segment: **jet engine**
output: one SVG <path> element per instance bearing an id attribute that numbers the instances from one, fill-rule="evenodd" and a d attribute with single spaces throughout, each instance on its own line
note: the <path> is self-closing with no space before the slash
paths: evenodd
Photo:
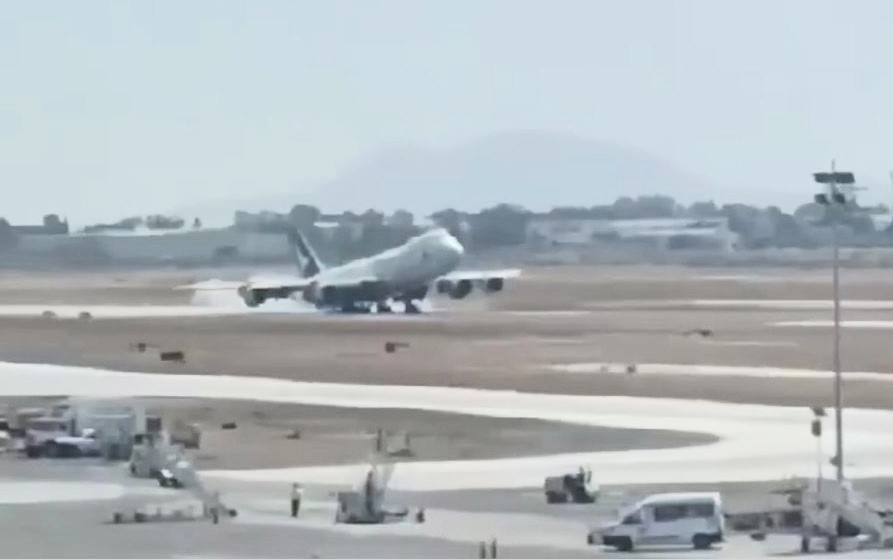
<path id="1" fill-rule="evenodd" d="M 446 294 L 453 299 L 462 299 L 471 293 L 473 286 L 471 280 L 463 279 L 455 282 L 448 280 L 441 280 L 436 283 L 436 289 L 439 294 Z"/>
<path id="2" fill-rule="evenodd" d="M 311 304 L 319 306 L 336 306 L 343 294 L 341 289 L 339 289 L 334 286 L 320 286 L 318 283 L 314 282 L 303 290 L 301 295 L 304 301 Z"/>
<path id="3" fill-rule="evenodd" d="M 435 285 L 436 292 L 439 294 L 446 294 L 450 292 L 454 283 L 449 280 L 443 280 L 438 280 Z"/>
<path id="4" fill-rule="evenodd" d="M 323 305 L 334 305 L 339 302 L 341 295 L 335 286 L 326 286 L 316 291 L 316 303 Z"/>
<path id="5" fill-rule="evenodd" d="M 503 278 L 499 277 L 494 277 L 486 280 L 485 285 L 485 292 L 497 292 L 502 291 L 504 283 Z"/>
<path id="6" fill-rule="evenodd" d="M 262 292 L 252 289 L 245 285 L 243 285 L 238 288 L 238 293 L 248 307 L 256 307 L 265 302 L 266 298 Z"/>

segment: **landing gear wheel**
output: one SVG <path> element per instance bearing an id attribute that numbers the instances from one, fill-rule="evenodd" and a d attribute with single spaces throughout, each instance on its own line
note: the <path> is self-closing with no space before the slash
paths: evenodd
<path id="1" fill-rule="evenodd" d="M 341 308 L 341 312 L 347 314 L 367 314 L 371 312 L 371 305 L 369 304 L 357 303 L 353 301 L 350 301 L 343 304 Z"/>
<path id="2" fill-rule="evenodd" d="M 376 304 L 376 309 L 378 313 L 384 313 L 388 314 L 393 313 L 393 310 L 389 304 L 385 302 L 380 302 Z"/>
<path id="3" fill-rule="evenodd" d="M 405 307 L 404 314 L 420 314 L 421 311 L 417 304 L 410 300 L 406 300 L 404 303 Z"/>

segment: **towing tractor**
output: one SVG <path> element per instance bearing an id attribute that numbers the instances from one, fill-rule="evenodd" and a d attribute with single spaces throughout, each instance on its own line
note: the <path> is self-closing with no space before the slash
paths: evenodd
<path id="1" fill-rule="evenodd" d="M 544 484 L 545 501 L 550 504 L 570 503 L 585 504 L 593 503 L 598 499 L 599 487 L 592 483 L 592 471 L 581 468 L 577 473 L 546 477 Z"/>

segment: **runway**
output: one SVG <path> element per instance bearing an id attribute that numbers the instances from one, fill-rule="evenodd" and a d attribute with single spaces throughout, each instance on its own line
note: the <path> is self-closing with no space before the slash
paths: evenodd
<path id="1" fill-rule="evenodd" d="M 593 375 L 653 375 L 711 377 L 736 377 L 770 379 L 797 379 L 832 380 L 834 375 L 833 371 L 761 366 L 739 366 L 692 364 L 644 363 L 636 363 L 635 373 L 627 372 L 627 363 L 593 363 L 573 363 L 548 365 L 551 369 L 563 373 Z M 883 383 L 893 382 L 893 375 L 885 373 L 844 371 L 845 379 Z"/>
<path id="2" fill-rule="evenodd" d="M 401 463 L 392 480 L 393 488 L 416 491 L 538 487 L 547 474 L 583 464 L 598 464 L 600 481 L 607 484 L 690 483 L 773 480 L 798 475 L 809 475 L 814 471 L 815 441 L 807 432 L 812 413 L 806 408 L 729 404 L 691 400 L 534 394 L 444 387 L 380 386 L 297 382 L 255 377 L 143 374 L 74 367 L 0 363 L 0 396 L 67 394 L 100 397 L 153 396 L 243 399 L 350 407 L 406 408 L 497 417 L 532 417 L 555 421 L 607 427 L 674 430 L 713 434 L 720 440 L 713 444 L 670 449 L 582 453 L 490 460 Z M 893 449 L 886 442 L 887 427 L 893 419 L 891 410 L 845 410 L 848 472 L 852 478 L 893 476 Z M 266 482 L 299 479 L 316 483 L 353 483 L 364 465 L 349 466 L 205 472 L 209 477 Z M 827 453 L 833 439 L 829 429 Z"/>

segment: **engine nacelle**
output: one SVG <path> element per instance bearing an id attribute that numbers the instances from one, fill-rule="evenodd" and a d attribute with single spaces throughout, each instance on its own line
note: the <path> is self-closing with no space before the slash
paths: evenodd
<path id="1" fill-rule="evenodd" d="M 334 286 L 326 286 L 316 290 L 316 303 L 322 305 L 327 306 L 336 305 L 341 297 L 341 295 Z"/>
<path id="2" fill-rule="evenodd" d="M 485 285 L 485 292 L 497 292 L 502 291 L 504 284 L 503 278 L 499 277 L 494 277 L 486 280 Z"/>
<path id="3" fill-rule="evenodd" d="M 473 286 L 471 281 L 467 279 L 457 281 L 452 285 L 448 293 L 451 299 L 462 299 L 471 293 Z"/>
<path id="4" fill-rule="evenodd" d="M 303 300 L 311 304 L 322 307 L 337 306 L 343 294 L 334 286 L 320 286 L 315 281 L 302 291 L 302 296 Z"/>
<path id="5" fill-rule="evenodd" d="M 254 290 L 247 286 L 243 285 L 238 288 L 238 293 L 248 307 L 256 307 L 265 302 L 266 298 L 262 292 Z"/>
<path id="6" fill-rule="evenodd" d="M 442 295 L 445 294 L 454 299 L 461 299 L 467 296 L 472 291 L 473 287 L 471 280 L 465 279 L 454 282 L 454 281 L 443 279 L 435 282 L 435 288 L 437 293 Z"/>

